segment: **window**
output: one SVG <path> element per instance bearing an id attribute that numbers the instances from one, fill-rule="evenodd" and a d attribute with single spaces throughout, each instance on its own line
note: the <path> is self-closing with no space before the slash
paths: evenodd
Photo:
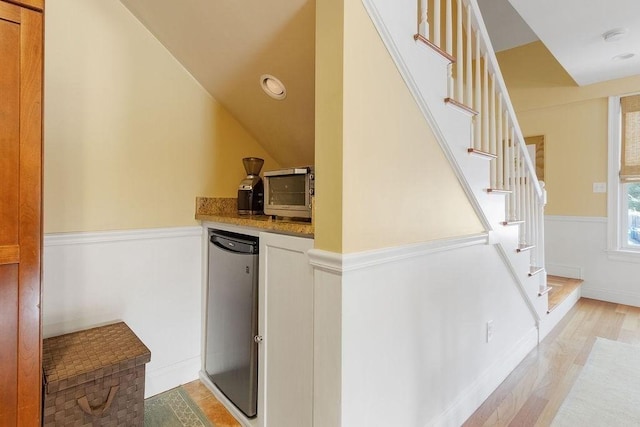
<path id="1" fill-rule="evenodd" d="M 609 186 L 608 209 L 609 255 L 613 258 L 640 262 L 640 94 L 609 98 L 609 171 L 608 175 Z"/>
<path id="2" fill-rule="evenodd" d="M 640 183 L 634 183 L 630 184 L 625 184 L 623 188 L 627 206 L 623 207 L 623 211 L 627 211 L 628 215 L 627 218 L 627 223 L 624 228 L 624 229 L 628 231 L 627 245 L 632 248 L 636 249 L 640 249 Z"/>

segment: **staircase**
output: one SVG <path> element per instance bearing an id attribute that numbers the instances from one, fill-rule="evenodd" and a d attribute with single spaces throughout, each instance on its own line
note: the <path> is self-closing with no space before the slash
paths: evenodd
<path id="1" fill-rule="evenodd" d="M 452 166 L 462 186 L 489 235 L 489 243 L 494 245 L 509 269 L 533 316 L 539 323 L 548 310 L 548 288 L 544 263 L 544 206 L 546 202 L 544 183 L 538 181 L 492 47 L 476 0 L 422 0 L 416 1 L 362 0 L 387 48 Z"/>

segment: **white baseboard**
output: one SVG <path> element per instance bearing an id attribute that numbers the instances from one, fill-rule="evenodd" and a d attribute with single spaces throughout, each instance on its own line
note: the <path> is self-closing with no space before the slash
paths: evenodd
<path id="1" fill-rule="evenodd" d="M 592 299 L 633 306 L 640 307 L 640 293 L 635 293 L 618 291 L 600 288 L 595 288 L 584 285 L 581 292 L 583 297 Z"/>
<path id="2" fill-rule="evenodd" d="M 538 328 L 532 328 L 529 332 L 508 351 L 503 352 L 504 357 L 498 359 L 473 383 L 458 397 L 448 409 L 439 416 L 429 422 L 428 426 L 458 425 L 462 425 L 465 421 L 495 390 L 517 366 L 538 344 Z"/>
<path id="3" fill-rule="evenodd" d="M 171 365 L 152 370 L 146 371 L 145 392 L 145 398 L 152 396 L 182 384 L 198 379 L 198 373 L 201 366 L 201 357 L 199 355 Z"/>

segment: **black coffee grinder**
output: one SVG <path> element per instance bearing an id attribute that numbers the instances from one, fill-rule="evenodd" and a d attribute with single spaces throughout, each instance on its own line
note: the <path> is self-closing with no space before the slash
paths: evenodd
<path id="1" fill-rule="evenodd" d="M 248 157 L 242 159 L 247 175 L 241 182 L 238 189 L 238 195 L 237 199 L 238 207 L 238 213 L 242 215 L 258 215 L 263 213 L 264 193 L 264 188 L 262 180 L 259 176 L 259 174 L 264 162 L 262 158 Z"/>

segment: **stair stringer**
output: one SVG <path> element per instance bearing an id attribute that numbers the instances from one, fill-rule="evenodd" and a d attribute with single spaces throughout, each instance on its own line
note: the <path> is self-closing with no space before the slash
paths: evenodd
<path id="1" fill-rule="evenodd" d="M 530 278 L 531 255 L 527 252 L 520 253 L 516 251 L 519 243 L 518 227 L 501 225 L 506 216 L 505 195 L 491 194 L 486 191 L 489 186 L 490 162 L 468 154 L 467 149 L 472 146 L 472 118 L 443 102 L 447 95 L 447 68 L 450 62 L 432 49 L 417 41 L 413 37 L 417 29 L 415 1 L 361 0 L 380 36 L 423 115 L 432 129 L 461 186 L 483 226 L 490 236 L 489 241 L 494 244 L 519 287 L 525 301 L 538 324 L 547 311 L 548 303 L 547 295 L 538 296 L 545 273 Z"/>

